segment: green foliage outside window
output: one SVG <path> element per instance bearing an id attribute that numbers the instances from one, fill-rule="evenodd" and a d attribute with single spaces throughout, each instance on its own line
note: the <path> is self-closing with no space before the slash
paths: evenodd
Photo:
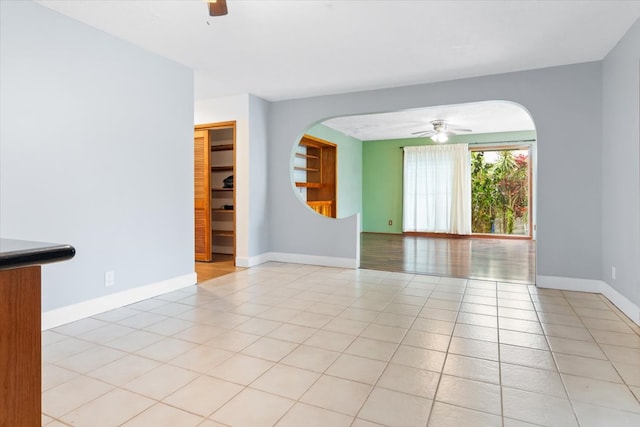
<path id="1" fill-rule="evenodd" d="M 476 151 L 471 152 L 472 219 L 472 233 L 489 233 L 514 234 L 514 227 L 517 220 L 524 224 L 528 224 L 528 155 L 523 153 L 519 150 L 505 150 L 497 152 L 497 160 L 490 162 L 485 159 L 488 152 Z M 514 155 L 514 151 L 519 153 Z M 522 232 L 517 234 L 526 234 Z"/>

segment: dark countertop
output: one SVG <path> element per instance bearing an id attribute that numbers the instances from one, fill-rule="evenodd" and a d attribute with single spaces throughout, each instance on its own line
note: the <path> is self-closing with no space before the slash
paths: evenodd
<path id="1" fill-rule="evenodd" d="M 67 260 L 73 258 L 75 254 L 75 248 L 67 244 L 63 244 L 5 239 L 0 239 L 0 270 L 16 268 L 35 265 L 39 265 Z"/>

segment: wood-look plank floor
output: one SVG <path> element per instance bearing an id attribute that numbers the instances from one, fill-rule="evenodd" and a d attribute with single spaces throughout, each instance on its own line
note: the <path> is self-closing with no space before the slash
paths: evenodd
<path id="1" fill-rule="evenodd" d="M 361 233 L 361 268 L 431 275 L 531 284 L 535 284 L 535 241 L 527 240 L 472 238 L 458 238 L 407 236 L 394 234 Z"/>
<path id="2" fill-rule="evenodd" d="M 233 263 L 233 258 L 230 254 L 228 257 L 221 257 L 220 255 L 216 255 L 216 260 L 212 262 L 195 262 L 195 269 L 197 276 L 197 283 L 199 283 L 237 271 L 241 270 L 244 268 L 235 267 Z"/>

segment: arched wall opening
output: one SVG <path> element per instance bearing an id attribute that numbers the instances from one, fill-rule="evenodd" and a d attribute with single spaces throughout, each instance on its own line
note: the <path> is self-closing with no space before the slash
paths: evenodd
<path id="1" fill-rule="evenodd" d="M 484 101 L 369 114 L 341 116 L 318 121 L 308 127 L 292 147 L 290 163 L 291 186 L 297 198 L 306 209 L 305 215 L 317 215 L 317 190 L 311 188 L 322 180 L 318 170 L 335 169 L 335 195 L 330 203 L 334 204 L 333 215 L 325 211 L 325 217 L 345 218 L 359 214 L 362 234 L 360 267 L 407 272 L 535 284 L 535 249 L 537 214 L 537 136 L 533 119 L 522 105 L 507 101 Z M 506 210 L 491 220 L 491 227 L 479 228 L 477 202 L 474 206 L 474 228 L 465 241 L 447 234 L 400 239 L 405 233 L 403 221 L 403 146 L 443 145 L 435 141 L 433 124 L 446 126 L 447 141 L 443 144 L 464 144 L 470 150 L 470 159 L 486 159 L 487 167 L 492 167 L 489 157 L 496 158 L 506 152 L 514 166 L 514 156 L 526 170 L 526 197 L 513 209 L 509 209 L 511 227 L 507 226 Z M 335 150 L 335 164 L 320 164 L 315 146 L 324 142 L 331 151 Z M 370 250 L 371 245 L 378 246 L 381 254 L 396 254 L 394 263 L 381 262 L 377 253 Z M 443 247 L 448 249 L 429 262 L 424 259 L 429 253 L 443 252 Z M 501 272 L 501 265 L 515 265 L 513 272 Z M 478 185 L 474 185 L 472 200 L 478 199 Z M 464 264 L 452 269 L 446 264 Z M 501 238 L 492 242 L 489 238 Z"/>

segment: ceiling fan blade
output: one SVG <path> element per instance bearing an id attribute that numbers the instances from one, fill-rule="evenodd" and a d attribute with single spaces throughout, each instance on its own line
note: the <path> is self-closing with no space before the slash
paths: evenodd
<path id="1" fill-rule="evenodd" d="M 413 135 L 424 136 L 430 136 L 436 133 L 432 130 L 425 130 L 423 131 L 414 132 L 410 133 Z"/>
<path id="2" fill-rule="evenodd" d="M 227 15 L 228 12 L 227 7 L 226 0 L 208 0 L 209 14 L 211 16 L 220 16 Z"/>
<path id="3" fill-rule="evenodd" d="M 472 132 L 472 129 L 463 128 L 453 127 L 448 127 L 448 131 L 449 130 L 457 132 Z"/>

